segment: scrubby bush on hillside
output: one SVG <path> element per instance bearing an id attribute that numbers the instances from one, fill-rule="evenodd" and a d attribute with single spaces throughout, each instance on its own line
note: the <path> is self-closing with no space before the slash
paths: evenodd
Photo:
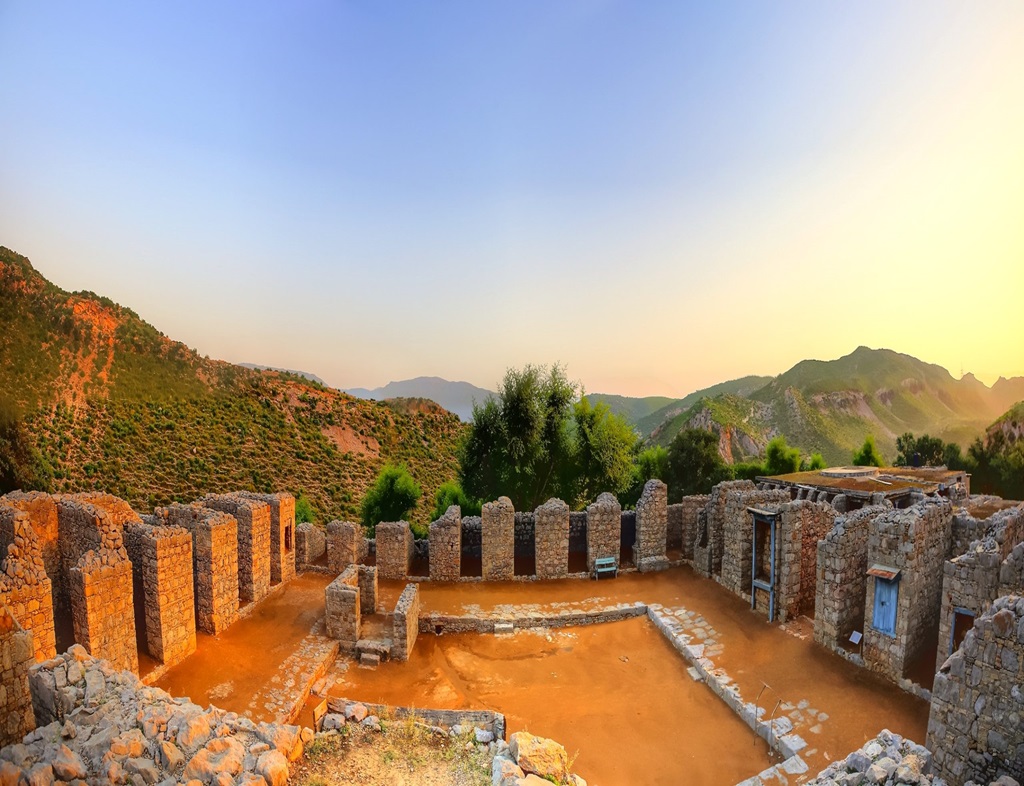
<path id="1" fill-rule="evenodd" d="M 361 521 L 372 537 L 377 523 L 398 521 L 402 520 L 412 511 L 422 494 L 422 490 L 409 473 L 404 465 L 386 465 L 379 473 L 375 482 L 367 492 L 361 505 Z"/>

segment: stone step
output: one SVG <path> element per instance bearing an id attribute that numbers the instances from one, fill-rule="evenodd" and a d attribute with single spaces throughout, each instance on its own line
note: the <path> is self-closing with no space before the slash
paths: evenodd
<path id="1" fill-rule="evenodd" d="M 360 639 L 356 644 L 356 652 L 360 657 L 364 654 L 372 654 L 378 657 L 378 661 L 389 659 L 392 645 L 392 640 L 388 639 Z"/>
<path id="2" fill-rule="evenodd" d="M 362 668 L 368 668 L 375 669 L 380 663 L 380 657 L 378 654 L 371 652 L 361 652 L 359 660 L 359 666 Z"/>

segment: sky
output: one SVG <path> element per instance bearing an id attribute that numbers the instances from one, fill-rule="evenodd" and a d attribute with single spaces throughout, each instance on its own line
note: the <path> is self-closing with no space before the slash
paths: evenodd
<path id="1" fill-rule="evenodd" d="M 28 256 L 39 271 L 64 289 L 96 291 L 130 307 L 166 334 L 212 357 L 309 371 L 338 387 L 374 386 L 429 374 L 495 389 L 507 367 L 560 362 L 589 392 L 678 396 L 744 374 L 779 374 L 804 358 L 835 359 L 862 345 L 894 349 L 986 380 L 1024 374 L 1024 8 L 1018 0 L 848 3 L 516 2 L 61 3 L 0 1 L 0 243 Z"/>

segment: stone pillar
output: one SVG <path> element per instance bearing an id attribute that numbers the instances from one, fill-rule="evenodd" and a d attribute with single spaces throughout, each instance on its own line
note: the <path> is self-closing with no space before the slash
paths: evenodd
<path id="1" fill-rule="evenodd" d="M 515 529 L 515 510 L 510 498 L 502 496 L 497 501 L 487 503 L 482 507 L 481 531 L 482 576 L 484 580 L 512 580 L 514 575 Z"/>
<path id="2" fill-rule="evenodd" d="M 340 573 L 351 564 L 358 564 L 367 555 L 367 543 L 361 528 L 358 524 L 348 521 L 343 522 L 338 520 L 330 522 L 327 526 L 327 543 L 328 567 L 333 572 Z"/>
<path id="3" fill-rule="evenodd" d="M 398 661 L 408 661 L 411 655 L 418 633 L 418 620 L 420 604 L 418 585 L 413 583 L 406 585 L 394 610 L 391 658 Z"/>
<path id="4" fill-rule="evenodd" d="M 126 669 L 138 673 L 138 657 L 134 616 L 134 601 L 132 567 L 128 558 L 111 559 L 110 553 L 88 551 L 70 572 L 69 583 L 75 638 L 94 657 L 107 659 L 116 670 Z"/>
<path id="5" fill-rule="evenodd" d="M 156 526 L 149 524 L 127 524 L 124 529 L 125 545 L 131 561 L 136 591 L 142 591 L 144 609 L 146 642 L 149 655 L 166 665 L 179 663 L 196 650 L 196 633 L 193 570 L 192 535 L 185 528 Z"/>
<path id="6" fill-rule="evenodd" d="M 587 559 L 588 571 L 593 571 L 596 559 L 614 557 L 617 562 L 620 555 L 621 519 L 621 505 L 612 493 L 604 492 L 587 509 Z"/>
<path id="7" fill-rule="evenodd" d="M 458 581 L 461 574 L 461 551 L 462 541 L 461 534 L 462 528 L 460 507 L 452 504 L 441 518 L 431 523 L 429 530 L 429 572 L 431 581 Z"/>
<path id="8" fill-rule="evenodd" d="M 404 580 L 408 578 L 413 555 L 414 544 L 410 526 L 406 521 L 398 522 L 381 522 L 376 527 L 376 562 L 380 578 Z"/>
<path id="9" fill-rule="evenodd" d="M 23 511 L 28 514 L 31 526 L 41 549 L 45 570 L 51 584 L 53 616 L 60 615 L 62 619 L 70 619 L 70 607 L 64 582 L 60 551 L 58 519 L 55 498 L 42 492 L 13 492 L 0 498 L 0 508 L 5 504 Z M 37 651 L 40 647 L 39 635 L 33 635 Z"/>
<path id="10" fill-rule="evenodd" d="M 360 609 L 362 614 L 371 615 L 375 614 L 377 609 L 378 588 L 377 573 L 376 567 L 361 565 L 357 566 L 358 576 L 358 585 L 360 592 Z"/>
<path id="11" fill-rule="evenodd" d="M 535 510 L 535 528 L 536 574 L 538 578 L 562 578 L 568 576 L 569 506 L 559 499 L 551 499 Z"/>
<path id="12" fill-rule="evenodd" d="M 29 668 L 34 661 L 32 636 L 30 632 L 23 630 L 6 606 L 0 603 L 0 748 L 20 743 L 23 737 L 35 728 L 35 724 L 28 675 Z"/>
<path id="13" fill-rule="evenodd" d="M 271 508 L 268 503 L 239 493 L 218 495 L 208 495 L 197 501 L 199 505 L 229 514 L 234 517 L 237 523 L 238 592 L 240 604 L 260 601 L 269 593 L 271 582 L 272 549 L 271 544 Z"/>
<path id="14" fill-rule="evenodd" d="M 21 510 L 0 504 L 0 604 L 5 604 L 22 629 L 32 634 L 36 660 L 44 660 L 56 656 L 52 584 L 45 567 L 42 549 L 29 515 Z"/>
<path id="15" fill-rule="evenodd" d="M 282 492 L 271 494 L 259 494 L 246 492 L 245 496 L 268 503 L 271 510 L 270 537 L 270 571 L 272 584 L 278 584 L 289 580 L 295 576 L 295 499 L 290 493 Z"/>
<path id="16" fill-rule="evenodd" d="M 636 507 L 636 542 L 634 546 L 634 563 L 640 572 L 648 572 L 667 569 L 668 565 L 666 553 L 667 533 L 667 487 L 661 480 L 651 479 L 646 483 Z"/>
<path id="17" fill-rule="evenodd" d="M 340 642 L 340 648 L 348 654 L 354 654 L 360 634 L 361 624 L 361 606 L 359 580 L 359 567 L 354 565 L 348 567 L 333 581 L 325 589 L 325 616 L 327 635 Z"/>
<path id="18" fill-rule="evenodd" d="M 323 529 L 314 523 L 306 522 L 296 525 L 296 563 L 298 568 L 314 564 L 326 553 L 326 537 Z"/>

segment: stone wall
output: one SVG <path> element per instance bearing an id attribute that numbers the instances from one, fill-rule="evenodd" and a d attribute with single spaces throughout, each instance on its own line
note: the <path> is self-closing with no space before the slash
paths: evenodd
<path id="1" fill-rule="evenodd" d="M 155 511 L 155 518 L 165 526 L 181 527 L 191 532 L 193 543 L 193 566 L 196 624 L 199 630 L 215 635 L 223 631 L 237 619 L 239 607 L 237 549 L 237 520 L 229 514 L 200 506 L 175 504 Z"/>
<path id="2" fill-rule="evenodd" d="M 621 505 L 613 494 L 605 492 L 598 496 L 597 500 L 587 507 L 587 571 L 593 571 L 596 558 L 615 558 L 618 563 L 621 550 Z"/>
<path id="3" fill-rule="evenodd" d="M 377 568 L 372 566 L 361 565 L 357 566 L 358 585 L 360 592 L 360 610 L 362 614 L 371 615 L 377 613 L 378 583 Z"/>
<path id="4" fill-rule="evenodd" d="M 484 580 L 511 580 L 514 576 L 515 536 L 515 513 L 513 504 L 508 497 L 500 497 L 496 501 L 487 503 L 483 506 L 481 520 L 481 542 L 482 576 Z"/>
<path id="5" fill-rule="evenodd" d="M 408 584 L 403 591 L 394 610 L 391 657 L 395 660 L 402 661 L 407 661 L 411 656 L 418 633 L 418 621 L 420 605 L 419 589 L 417 584 Z"/>
<path id="6" fill-rule="evenodd" d="M 333 572 L 340 573 L 351 564 L 357 564 L 363 561 L 367 555 L 369 550 L 368 542 L 363 533 L 362 529 L 358 524 L 348 521 L 343 522 L 335 520 L 327 524 L 327 543 L 328 567 Z"/>
<path id="7" fill-rule="evenodd" d="M 0 505 L 0 605 L 5 604 L 22 629 L 31 633 L 36 660 L 44 660 L 56 656 L 52 583 L 46 571 L 42 548 L 28 513 L 16 508 Z"/>
<path id="8" fill-rule="evenodd" d="M 7 607 L 0 601 L 0 748 L 20 742 L 24 736 L 35 728 L 35 724 L 28 677 L 29 668 L 33 663 L 33 634 L 23 629 Z"/>
<path id="9" fill-rule="evenodd" d="M 652 479 L 647 481 L 636 506 L 636 540 L 634 548 L 634 563 L 640 572 L 647 572 L 666 569 L 669 565 L 666 554 L 667 534 L 667 486 L 660 480 Z"/>
<path id="10" fill-rule="evenodd" d="M 930 498 L 909 508 L 891 510 L 874 519 L 869 531 L 867 565 L 880 564 L 900 571 L 894 637 L 874 628 L 874 599 L 876 583 L 874 577 L 868 577 L 866 589 L 863 657 L 868 668 L 881 673 L 898 682 L 904 677 L 906 666 L 927 642 L 929 629 L 940 617 L 943 574 L 943 567 L 951 545 L 952 507 L 948 501 L 936 498 Z"/>
<path id="11" fill-rule="evenodd" d="M 325 555 L 327 547 L 326 535 L 323 528 L 312 522 L 304 522 L 296 525 L 296 559 L 297 569 L 314 564 Z"/>
<path id="12" fill-rule="evenodd" d="M 339 641 L 341 650 L 349 654 L 354 654 L 361 630 L 361 607 L 359 566 L 351 565 L 326 587 L 325 592 L 326 607 L 325 616 L 327 635 Z"/>
<path id="13" fill-rule="evenodd" d="M 817 545 L 817 586 L 815 602 L 814 637 L 819 644 L 833 650 L 843 646 L 855 630 L 864 632 L 864 606 L 867 578 L 867 540 L 872 521 L 892 508 L 888 504 L 884 506 L 870 506 L 838 517 L 833 527 Z"/>
<path id="14" fill-rule="evenodd" d="M 679 518 L 680 534 L 680 546 L 684 560 L 694 560 L 694 545 L 697 534 L 699 514 L 707 505 L 710 495 L 693 495 L 683 497 L 680 503 L 669 507 L 670 515 L 673 508 L 677 511 L 675 515 Z"/>
<path id="15" fill-rule="evenodd" d="M 404 580 L 408 578 L 414 549 L 413 542 L 414 538 L 409 524 L 403 521 L 398 522 L 381 522 L 376 527 L 376 565 L 382 579 L 393 579 Z"/>
<path id="16" fill-rule="evenodd" d="M 569 516 L 570 510 L 568 505 L 559 499 L 551 499 L 535 510 L 535 532 L 536 576 L 543 579 L 562 578 L 568 575 Z"/>
<path id="17" fill-rule="evenodd" d="M 134 592 L 142 596 L 144 609 L 141 623 L 144 627 L 146 645 L 149 655 L 166 665 L 176 664 L 196 650 L 196 635 L 192 543 L 191 533 L 183 528 L 130 523 L 124 526 L 125 546 L 132 564 Z"/>
<path id="18" fill-rule="evenodd" d="M 0 498 L 0 507 L 7 505 L 23 511 L 29 515 L 30 521 L 40 547 L 46 572 L 51 584 L 54 617 L 67 620 L 71 618 L 70 603 L 65 586 L 60 551 L 59 532 L 56 499 L 50 495 L 42 492 L 23 492 L 17 491 Z M 37 639 L 36 646 L 40 645 Z"/>
<path id="19" fill-rule="evenodd" d="M 429 576 L 432 581 L 458 581 L 461 575 L 461 567 L 462 545 L 461 541 L 462 531 L 461 510 L 457 504 L 448 507 L 444 515 L 430 524 L 429 531 Z"/>
<path id="20" fill-rule="evenodd" d="M 936 772 L 951 783 L 963 783 L 968 780 L 988 782 L 1006 774 L 1018 781 L 1024 781 L 1024 721 L 1022 717 L 1024 674 L 1024 597 L 1012 595 L 997 599 L 988 610 L 977 619 L 960 648 L 943 665 L 936 677 L 933 689 L 926 745 L 932 751 Z"/>
<path id="21" fill-rule="evenodd" d="M 200 506 L 230 514 L 237 522 L 238 595 L 240 603 L 258 602 L 269 593 L 271 582 L 271 507 L 267 502 L 251 498 L 240 493 L 227 494 L 209 494 L 196 502 Z"/>
<path id="22" fill-rule="evenodd" d="M 261 494 L 243 491 L 244 496 L 269 504 L 271 513 L 270 526 L 270 568 L 271 584 L 286 582 L 295 576 L 295 499 L 290 493 L 284 492 L 269 494 Z"/>
<path id="23" fill-rule="evenodd" d="M 784 504 L 780 509 L 779 530 L 777 537 L 778 559 L 778 573 L 776 593 L 776 607 L 779 621 L 784 622 L 802 615 L 814 614 L 817 586 L 817 568 L 818 542 L 832 530 L 837 512 L 826 502 L 797 501 Z"/>
<path id="24" fill-rule="evenodd" d="M 731 491 L 756 491 L 754 482 L 747 480 L 721 482 L 715 485 L 712 489 L 702 515 L 699 516 L 697 533 L 694 541 L 693 564 L 695 571 L 708 578 L 721 575 L 724 546 L 724 532 L 726 513 L 726 498 Z"/>
<path id="25" fill-rule="evenodd" d="M 752 581 L 752 559 L 753 525 L 749 507 L 777 510 L 791 501 L 791 494 L 785 490 L 761 490 L 751 487 L 731 487 L 724 496 L 721 574 L 721 584 L 742 597 L 750 597 Z M 711 502 L 718 506 L 719 500 L 713 491 Z"/>

